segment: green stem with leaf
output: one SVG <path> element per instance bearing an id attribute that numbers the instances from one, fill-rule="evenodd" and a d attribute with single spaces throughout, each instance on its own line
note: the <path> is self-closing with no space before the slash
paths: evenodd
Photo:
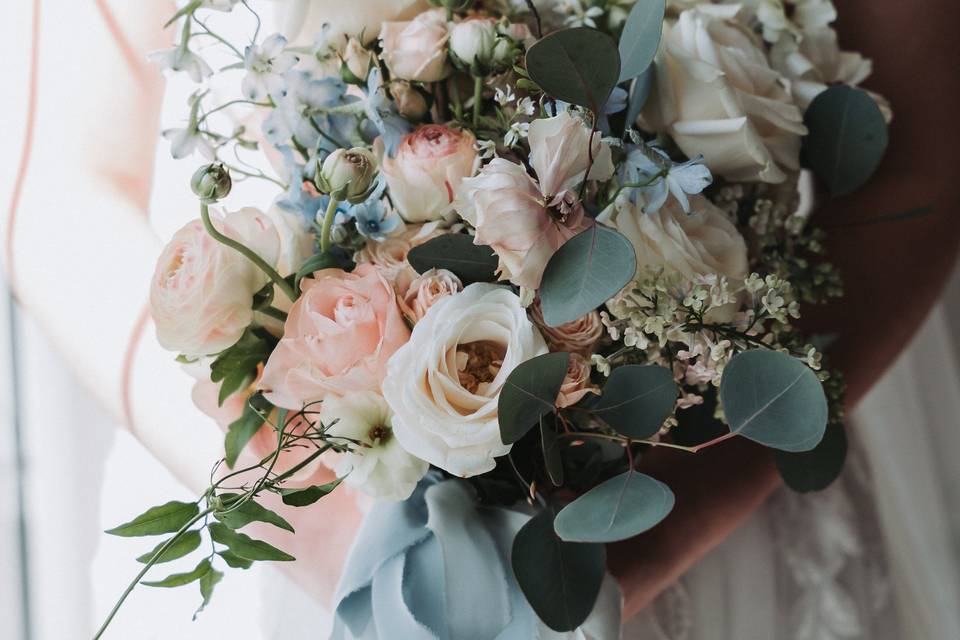
<path id="1" fill-rule="evenodd" d="M 474 79 L 474 87 L 472 121 L 473 127 L 474 129 L 478 128 L 481 110 L 482 93 L 483 85 L 483 76 L 476 76 Z"/>
<path id="2" fill-rule="evenodd" d="M 331 194 L 328 205 L 324 216 L 321 234 L 321 252 L 328 252 L 331 245 L 331 232 L 337 208 L 339 201 Z"/>

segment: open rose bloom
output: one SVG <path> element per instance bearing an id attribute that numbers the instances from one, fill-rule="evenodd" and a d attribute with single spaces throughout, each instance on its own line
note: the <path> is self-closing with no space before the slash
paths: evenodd
<path id="1" fill-rule="evenodd" d="M 783 481 L 802 492 L 825 488 L 837 473 L 844 382 L 797 321 L 808 308 L 843 294 L 839 274 L 823 256 L 824 238 L 800 203 L 801 159 L 835 196 L 863 186 L 881 159 L 890 113 L 883 98 L 859 88 L 872 68 L 867 58 L 839 48 L 830 0 L 670 1 L 661 21 L 654 2 L 511 3 L 507 2 L 289 2 L 287 34 L 254 34 L 237 81 L 258 99 L 242 106 L 265 120 L 224 133 L 213 125 L 223 115 L 212 91 L 196 91 L 184 127 L 166 132 L 178 157 L 200 150 L 217 157 L 193 176 L 201 218 L 177 231 L 158 261 L 150 293 L 159 339 L 196 377 L 195 402 L 224 429 L 224 455 L 189 527 L 208 532 L 216 553 L 196 570 L 205 599 L 221 563 L 287 559 L 275 531 L 258 544 L 236 531 L 251 522 L 310 533 L 300 550 L 315 560 L 328 553 L 344 569 L 334 598 L 333 638 L 547 638 L 608 640 L 618 636 L 622 611 L 632 613 L 730 529 L 709 513 L 706 526 L 646 534 L 674 512 L 691 523 L 728 495 L 681 458 L 739 436 L 775 450 Z M 237 200 L 230 181 L 244 178 L 277 187 L 271 207 L 223 214 L 212 204 Z M 213 71 L 190 38 L 158 56 L 171 72 Z M 275 169 L 269 175 L 238 167 L 230 158 L 262 148 Z M 179 18 L 193 20 L 246 3 L 220 0 L 190 3 Z M 644 570 L 610 565 L 625 588 L 625 602 L 604 563 L 609 542 Z M 744 465 L 720 474 L 726 479 L 770 461 L 746 447 Z M 777 481 L 766 477 L 742 503 L 756 505 Z M 334 492 L 337 508 L 314 517 L 311 506 Z M 666 481 L 671 475 L 688 489 L 676 495 Z"/>

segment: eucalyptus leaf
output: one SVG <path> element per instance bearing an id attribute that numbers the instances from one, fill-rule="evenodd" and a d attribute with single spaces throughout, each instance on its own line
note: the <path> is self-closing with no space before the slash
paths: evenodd
<path id="1" fill-rule="evenodd" d="M 262 395 L 254 395 L 245 403 L 241 416 L 229 425 L 224 441 L 225 453 L 225 460 L 228 467 L 233 468 L 241 452 L 264 424 L 263 414 L 268 414 L 273 407 Z"/>
<path id="2" fill-rule="evenodd" d="M 222 523 L 212 523 L 207 527 L 213 541 L 227 546 L 233 553 L 242 558 L 252 561 L 293 561 L 294 557 L 282 551 L 263 541 L 254 539 L 242 533 L 234 531 Z"/>
<path id="3" fill-rule="evenodd" d="M 496 273 L 498 266 L 498 258 L 488 246 L 474 244 L 473 237 L 465 234 L 452 233 L 441 235 L 411 249 L 407 256 L 408 263 L 420 274 L 433 268 L 445 269 L 453 273 L 466 285 L 476 282 L 491 282 L 496 280 Z"/>
<path id="4" fill-rule="evenodd" d="M 805 120 L 809 133 L 803 140 L 802 159 L 828 187 L 832 195 L 840 196 L 853 192 L 868 181 L 879 165 L 888 145 L 888 128 L 882 113 L 875 100 L 867 92 L 845 85 L 833 85 L 815 98 L 806 111 Z"/>
<path id="5" fill-rule="evenodd" d="M 171 501 L 162 505 L 151 508 L 131 521 L 106 531 L 108 534 L 126 537 L 156 535 L 177 532 L 200 512 L 197 503 L 188 503 L 177 501 Z"/>
<path id="6" fill-rule="evenodd" d="M 547 265 L 541 282 L 540 295 L 544 320 L 550 327 L 556 327 L 582 317 L 615 295 L 632 280 L 636 272 L 636 257 L 633 247 L 627 239 L 616 231 L 597 223 L 570 239 L 552 256 Z"/>
<path id="7" fill-rule="evenodd" d="M 281 498 L 284 504 L 291 506 L 300 507 L 311 505 L 334 490 L 342 481 L 342 478 L 338 478 L 323 485 L 315 485 L 305 488 L 287 489 L 281 490 Z"/>
<path id="8" fill-rule="evenodd" d="M 615 368 L 602 390 L 602 395 L 586 407 L 620 434 L 635 439 L 649 438 L 658 432 L 666 420 L 673 412 L 678 393 L 672 373 L 666 368 L 656 365 L 626 365 Z"/>
<path id="9" fill-rule="evenodd" d="M 498 417 L 501 439 L 505 445 L 519 441 L 544 415 L 554 411 L 557 397 L 568 368 L 570 355 L 564 352 L 553 352 L 534 357 L 520 364 L 510 372 L 499 395 L 498 402 Z"/>
<path id="10" fill-rule="evenodd" d="M 776 451 L 775 458 L 777 467 L 786 484 L 792 489 L 799 492 L 821 491 L 833 483 L 842 471 L 845 462 L 848 446 L 845 430 L 842 424 L 834 424 L 828 426 L 820 443 L 812 450 L 805 452 L 792 452 Z"/>
<path id="11" fill-rule="evenodd" d="M 807 451 L 816 447 L 823 437 L 828 417 L 827 401 L 821 384 L 815 373 L 801 361 L 785 353 L 767 350 L 755 350 L 741 353 L 733 357 L 724 369 L 720 389 L 720 395 L 725 417 L 732 431 L 766 446 L 785 451 Z"/>
<path id="12" fill-rule="evenodd" d="M 214 513 L 215 517 L 232 529 L 236 530 L 256 521 L 271 524 L 292 533 L 296 532 L 293 526 L 278 514 L 251 499 L 249 499 L 236 509 L 230 509 L 230 503 L 241 497 L 235 494 L 223 494 L 219 496 L 224 502 L 225 508 L 230 510 L 225 513 Z"/>
<path id="13" fill-rule="evenodd" d="M 145 586 L 171 588 L 185 585 L 200 579 L 212 569 L 209 560 L 205 558 L 190 572 L 172 574 L 161 580 L 157 581 L 141 581 L 141 584 Z"/>
<path id="14" fill-rule="evenodd" d="M 566 506 L 557 514 L 554 524 L 555 531 L 561 539 L 572 542 L 608 543 L 628 539 L 648 530 L 663 520 L 672 510 L 675 500 L 673 492 L 663 483 L 647 475 L 630 470 L 612 478 L 595 487 Z"/>
<path id="15" fill-rule="evenodd" d="M 154 564 L 164 563 L 184 557 L 199 547 L 201 543 L 201 537 L 199 531 L 194 530 L 186 532 L 177 538 L 177 539 L 158 559 L 154 560 Z M 165 540 L 157 545 L 150 551 L 135 559 L 139 562 L 145 564 L 151 561 L 161 549 L 168 541 Z"/>
<path id="16" fill-rule="evenodd" d="M 576 629 L 590 614 L 596 601 L 605 572 L 605 549 L 604 545 L 568 542 L 561 540 L 554 531 L 554 513 L 552 509 L 545 509 L 538 513 L 518 531 L 512 545 L 511 561 L 515 577 L 526 598 L 541 620 L 553 630 L 561 632 Z"/>
<path id="17" fill-rule="evenodd" d="M 560 441 L 554 428 L 545 420 L 546 416 L 542 416 L 540 420 L 541 443 L 545 466 L 548 475 L 552 483 L 558 487 L 562 486 L 564 482 L 564 467 L 559 445 Z"/>
<path id="18" fill-rule="evenodd" d="M 599 113 L 617 83 L 620 70 L 620 55 L 614 41 L 607 35 L 593 28 L 579 27 L 557 31 L 539 40 L 528 49 L 526 56 L 526 67 L 531 79 L 552 97 L 589 109 L 595 114 Z"/>
<path id="19" fill-rule="evenodd" d="M 655 79 L 656 67 L 652 64 L 640 75 L 631 81 L 628 97 L 628 103 L 626 115 L 626 127 L 634 127 L 639 116 L 649 97 L 652 90 Z"/>
<path id="20" fill-rule="evenodd" d="M 621 62 L 619 83 L 641 75 L 649 68 L 659 47 L 665 12 L 665 0 L 639 0 L 633 5 L 625 23 L 618 46 Z"/>

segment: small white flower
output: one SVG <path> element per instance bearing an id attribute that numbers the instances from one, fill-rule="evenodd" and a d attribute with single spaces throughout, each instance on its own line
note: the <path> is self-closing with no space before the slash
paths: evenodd
<path id="1" fill-rule="evenodd" d="M 513 147 L 522 139 L 526 138 L 528 135 L 530 123 L 522 122 L 514 122 L 504 136 L 504 144 L 508 147 Z"/>
<path id="2" fill-rule="evenodd" d="M 284 51 L 287 41 L 285 37 L 279 34 L 274 34 L 268 38 L 260 45 L 250 45 L 245 49 L 244 64 L 247 73 L 242 82 L 241 89 L 244 96 L 249 100 L 260 101 L 281 92 L 284 85 L 283 74 L 298 62 L 298 58 L 294 53 Z"/>
<path id="3" fill-rule="evenodd" d="M 241 0 L 202 0 L 200 7 L 202 8 L 220 11 L 223 12 L 230 12 Z"/>
<path id="4" fill-rule="evenodd" d="M 501 88 L 497 88 L 495 91 L 495 100 L 502 108 L 514 101 L 516 97 L 509 85 L 505 90 Z"/>
<path id="5" fill-rule="evenodd" d="M 327 396 L 322 405 L 320 420 L 325 425 L 331 425 L 327 431 L 329 435 L 352 439 L 362 444 L 354 446 L 351 452 L 325 458 L 325 463 L 335 462 L 335 470 L 338 476 L 345 477 L 345 483 L 373 497 L 397 501 L 407 499 L 428 469 L 428 464 L 407 452 L 393 435 L 392 412 L 383 397 L 372 391 L 350 393 L 346 397 Z"/>
<path id="6" fill-rule="evenodd" d="M 565 25 L 571 27 L 587 27 L 596 28 L 596 23 L 593 19 L 604 15 L 604 9 L 600 7 L 594 6 L 584 9 L 581 0 L 567 0 L 566 6 L 561 9 L 562 12 L 569 14 L 564 21 Z"/>
<path id="7" fill-rule="evenodd" d="M 496 154 L 496 143 L 491 140 L 476 140 L 475 146 L 481 159 L 485 160 L 492 159 Z"/>
<path id="8" fill-rule="evenodd" d="M 212 68 L 201 58 L 194 53 L 184 43 L 173 48 L 149 53 L 147 58 L 158 64 L 161 69 L 169 69 L 176 72 L 186 72 L 196 84 L 213 74 Z"/>
<path id="9" fill-rule="evenodd" d="M 517 114 L 522 114 L 528 116 L 532 116 L 535 112 L 535 104 L 533 100 L 529 97 L 524 97 L 518 102 L 517 109 Z"/>
<path id="10" fill-rule="evenodd" d="M 215 150 L 203 133 L 191 126 L 181 128 L 172 128 L 163 131 L 161 135 L 171 143 L 171 154 L 174 159 L 182 159 L 191 155 L 195 152 L 199 152 L 204 157 L 211 161 L 216 158 Z"/>

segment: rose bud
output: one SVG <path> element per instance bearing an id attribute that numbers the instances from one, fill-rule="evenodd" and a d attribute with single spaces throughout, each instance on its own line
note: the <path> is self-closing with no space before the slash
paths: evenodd
<path id="1" fill-rule="evenodd" d="M 401 115 L 409 120 L 416 122 L 422 120 L 428 110 L 428 106 L 427 101 L 423 94 L 412 86 L 409 82 L 403 81 L 392 81 L 389 86 L 390 92 L 397 104 L 398 109 Z"/>
<path id="2" fill-rule="evenodd" d="M 364 85 L 370 70 L 374 62 L 374 55 L 372 51 L 366 48 L 355 38 L 350 38 L 347 43 L 341 58 L 342 62 L 341 71 L 341 77 L 346 83 L 353 84 Z"/>
<path id="3" fill-rule="evenodd" d="M 228 171 L 222 163 L 214 163 L 200 167 L 193 175 L 191 179 L 191 188 L 204 204 L 212 204 L 225 197 L 231 192 L 232 182 Z"/>
<path id="4" fill-rule="evenodd" d="M 450 31 L 450 49 L 455 59 L 463 68 L 468 69 L 476 75 L 491 66 L 498 35 L 495 22 L 489 19 L 475 18 L 466 20 L 455 25 Z"/>
<path id="5" fill-rule="evenodd" d="M 350 149 L 338 149 L 332 153 L 324 160 L 317 179 L 317 186 L 324 192 L 339 200 L 347 200 L 354 204 L 365 200 L 373 186 L 377 175 L 377 162 L 375 156 L 367 149 L 355 147 Z"/>

